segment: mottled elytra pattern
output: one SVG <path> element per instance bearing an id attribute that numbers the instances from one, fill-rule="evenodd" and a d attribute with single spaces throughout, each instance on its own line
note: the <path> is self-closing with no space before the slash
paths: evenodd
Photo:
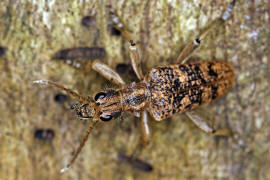
<path id="1" fill-rule="evenodd" d="M 162 67 L 153 68 L 144 79 L 150 92 L 149 103 L 148 110 L 155 120 L 162 120 L 167 118 L 176 113 L 179 113 L 191 110 L 204 103 L 208 103 L 217 98 L 225 94 L 232 87 L 235 76 L 232 65 L 224 61 L 205 61 L 196 63 L 177 65 L 173 65 Z"/>

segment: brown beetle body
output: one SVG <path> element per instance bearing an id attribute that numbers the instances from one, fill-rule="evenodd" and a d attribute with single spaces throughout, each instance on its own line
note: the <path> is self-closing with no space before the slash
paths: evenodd
<path id="1" fill-rule="evenodd" d="M 211 102 L 213 100 L 225 94 L 233 85 L 235 75 L 232 65 L 224 61 L 205 61 L 179 65 L 172 65 L 154 68 L 147 74 L 142 82 L 132 84 L 125 86 L 118 90 L 110 89 L 104 92 L 98 92 L 95 99 L 100 115 L 105 116 L 111 116 L 112 118 L 116 118 L 120 116 L 121 112 L 138 112 L 147 109 L 147 110 L 155 120 L 159 121 L 170 117 L 177 113 L 181 113 L 195 108 L 202 104 Z M 101 98 L 96 97 L 101 93 L 105 95 Z M 85 113 L 84 109 L 81 110 Z"/>
<path id="2" fill-rule="evenodd" d="M 147 114 L 145 110 L 147 110 L 155 120 L 160 121 L 170 117 L 177 113 L 181 113 L 195 108 L 202 104 L 207 103 L 225 94 L 233 86 L 235 75 L 233 66 L 227 62 L 223 61 L 205 61 L 188 64 L 179 64 L 153 68 L 140 82 L 122 86 L 120 89 L 109 89 L 96 93 L 94 96 L 84 97 L 71 90 L 66 88 L 59 84 L 50 81 L 38 80 L 33 83 L 49 84 L 65 91 L 79 100 L 79 103 L 74 105 L 74 108 L 80 118 L 85 119 L 93 119 L 94 124 L 90 126 L 84 139 L 80 145 L 71 161 L 61 172 L 67 170 L 77 157 L 87 139 L 89 134 L 97 123 L 101 121 L 109 121 L 118 118 L 122 112 L 130 112 L 136 115 L 140 114 L 142 119 L 141 126 L 143 129 L 142 146 L 149 144 L 151 135 L 147 118 Z M 187 115 L 192 116 L 192 121 L 199 127 L 206 132 L 216 132 L 204 122 L 191 114 Z M 137 151 L 134 151 L 133 157 L 137 156 Z M 118 81 L 122 84 L 122 79 Z M 102 69 L 105 65 L 101 64 Z"/>
<path id="3" fill-rule="evenodd" d="M 204 103 L 208 103 L 217 98 L 225 94 L 233 85 L 235 75 L 232 65 L 224 61 L 206 61 L 189 64 L 173 65 L 155 68 L 150 71 L 144 80 L 147 85 L 147 88 L 150 92 L 150 97 L 148 98 L 149 104 L 147 109 L 155 120 L 159 121 L 170 117 L 176 113 L 181 113 L 195 108 Z"/>
<path id="4" fill-rule="evenodd" d="M 147 111 L 155 120 L 160 121 L 171 117 L 175 114 L 184 112 L 195 125 L 206 133 L 212 133 L 215 135 L 229 135 L 229 131 L 217 130 L 209 126 L 208 123 L 193 112 L 186 112 L 194 109 L 204 103 L 209 103 L 228 92 L 233 85 L 235 77 L 234 69 L 232 65 L 224 61 L 202 61 L 185 64 L 194 51 L 199 47 L 202 40 L 204 40 L 211 30 L 221 25 L 227 20 L 236 1 L 233 0 L 222 16 L 218 18 L 195 39 L 186 44 L 176 60 L 177 64 L 154 68 L 149 71 L 146 75 L 143 74 L 140 62 L 140 55 L 131 35 L 120 18 L 112 7 L 108 6 L 111 21 L 114 27 L 121 32 L 121 36 L 130 41 L 129 51 L 130 53 L 131 64 L 136 75 L 140 82 L 127 85 L 120 75 L 107 65 L 97 59 L 103 57 L 105 53 L 104 49 L 96 48 L 77 48 L 64 50 L 57 53 L 55 58 L 64 59 L 73 59 L 67 61 L 68 65 L 72 62 L 74 58 L 89 57 L 95 59 L 91 64 L 91 68 L 100 74 L 108 80 L 122 87 L 118 89 L 108 89 L 97 93 L 92 96 L 85 97 L 57 83 L 51 81 L 41 80 L 34 81 L 34 83 L 43 84 L 48 84 L 64 91 L 79 101 L 73 107 L 80 118 L 90 120 L 91 122 L 85 135 L 69 164 L 60 171 L 65 172 L 74 162 L 88 138 L 88 136 L 96 125 L 102 122 L 116 119 L 120 116 L 122 112 L 132 112 L 136 117 L 140 116 L 141 139 L 130 157 L 126 158 L 130 161 L 134 161 L 144 147 L 150 143 L 151 139 L 151 130 Z"/>

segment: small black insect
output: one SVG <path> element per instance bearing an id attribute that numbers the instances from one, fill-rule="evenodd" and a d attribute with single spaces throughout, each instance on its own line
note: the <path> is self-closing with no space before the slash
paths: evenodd
<path id="1" fill-rule="evenodd" d="M 66 95 L 61 93 L 59 93 L 55 95 L 54 98 L 54 99 L 57 103 L 62 104 L 66 102 L 69 98 L 70 97 Z"/>
<path id="2" fill-rule="evenodd" d="M 1 46 L 0 47 L 0 57 L 5 55 L 6 50 L 7 49 Z"/>
<path id="3" fill-rule="evenodd" d="M 118 159 L 120 162 L 127 163 L 131 164 L 132 167 L 141 171 L 147 172 L 151 172 L 153 169 L 152 165 L 151 165 L 148 163 L 143 161 L 136 158 L 137 159 L 132 159 L 131 157 L 121 153 L 118 154 Z"/>
<path id="4" fill-rule="evenodd" d="M 84 58 L 92 60 L 97 59 L 102 59 L 105 57 L 106 53 L 104 48 L 100 47 L 75 47 L 77 48 L 73 48 L 65 49 L 61 50 L 56 53 L 53 58 L 55 59 L 68 60 L 72 60 L 80 58 Z"/>
<path id="5" fill-rule="evenodd" d="M 36 129 L 34 133 L 34 138 L 40 140 L 52 140 L 54 138 L 55 134 L 53 130 L 51 129 Z"/>
<path id="6" fill-rule="evenodd" d="M 113 36 L 120 36 L 121 35 L 121 31 L 120 31 L 117 29 L 113 27 L 107 29 L 110 29 L 110 34 Z"/>
<path id="7" fill-rule="evenodd" d="M 86 16 L 82 18 L 81 22 L 83 26 L 90 28 L 91 27 L 95 27 L 96 23 L 96 19 L 95 16 Z"/>
<path id="8" fill-rule="evenodd" d="M 119 63 L 121 64 L 117 64 L 116 69 L 117 72 L 121 75 L 125 77 L 129 77 L 127 78 L 133 81 L 137 80 L 136 79 L 136 75 L 133 70 L 132 66 L 129 64 Z"/>
<path id="9" fill-rule="evenodd" d="M 128 65 L 126 64 L 117 64 L 116 69 L 117 72 L 121 74 L 123 74 L 127 72 L 128 72 L 129 68 L 130 69 Z"/>

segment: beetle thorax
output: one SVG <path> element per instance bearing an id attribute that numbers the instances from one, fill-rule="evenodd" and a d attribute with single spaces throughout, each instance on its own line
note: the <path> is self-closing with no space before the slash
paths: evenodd
<path id="1" fill-rule="evenodd" d="M 123 110 L 126 111 L 132 111 L 130 112 L 140 111 L 145 108 L 145 107 L 147 104 L 147 92 L 146 85 L 143 83 L 131 83 L 131 84 L 121 89 L 120 92 L 122 94 L 122 98 Z"/>

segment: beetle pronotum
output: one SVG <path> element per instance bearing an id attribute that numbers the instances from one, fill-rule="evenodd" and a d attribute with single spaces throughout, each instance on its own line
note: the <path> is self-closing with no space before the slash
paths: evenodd
<path id="1" fill-rule="evenodd" d="M 195 50 L 199 47 L 201 42 L 209 33 L 212 29 L 224 23 L 228 18 L 234 4 L 234 0 L 222 16 L 212 23 L 210 27 L 199 35 L 195 40 L 188 43 L 180 54 L 177 59 L 177 64 L 154 68 L 144 76 L 140 66 L 140 60 L 138 50 L 130 35 L 123 24 L 115 14 L 113 9 L 110 7 L 110 13 L 112 17 L 114 25 L 121 33 L 125 39 L 130 40 L 130 44 L 129 48 L 132 65 L 135 72 L 140 82 L 136 83 L 134 82 L 127 85 L 117 72 L 98 60 L 95 60 L 92 64 L 92 69 L 98 72 L 105 77 L 122 88 L 116 89 L 109 89 L 97 93 L 93 96 L 84 97 L 73 91 L 55 82 L 44 80 L 38 80 L 33 83 L 51 85 L 60 89 L 71 95 L 79 101 L 74 107 L 77 114 L 81 119 L 86 119 L 92 121 L 80 145 L 76 151 L 73 157 L 67 166 L 60 171 L 63 172 L 71 166 L 77 157 L 85 143 L 90 133 L 98 123 L 118 118 L 122 112 L 130 112 L 142 119 L 140 124 L 142 133 L 141 141 L 137 146 L 131 157 L 134 158 L 141 152 L 142 148 L 149 144 L 151 139 L 151 131 L 148 120 L 148 112 L 155 120 L 160 121 L 170 117 L 177 113 L 185 113 L 199 128 L 208 133 L 215 133 L 217 132 L 195 113 L 189 111 L 204 103 L 208 103 L 217 98 L 225 94 L 233 86 L 235 75 L 232 65 L 224 61 L 206 61 L 184 64 Z"/>

